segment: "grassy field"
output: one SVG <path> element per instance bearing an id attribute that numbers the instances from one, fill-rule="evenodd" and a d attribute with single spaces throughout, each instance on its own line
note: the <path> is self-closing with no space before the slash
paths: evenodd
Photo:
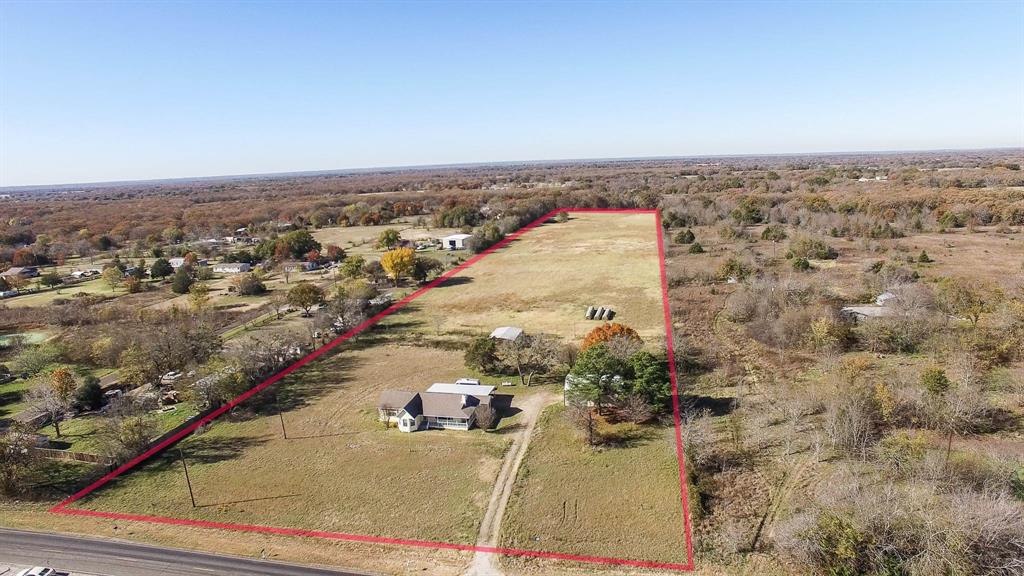
<path id="1" fill-rule="evenodd" d="M 501 543 L 506 547 L 665 562 L 687 563 L 678 465 L 673 427 L 645 428 L 629 447 L 594 450 L 586 446 L 579 434 L 564 418 L 564 407 L 557 405 L 548 408 L 542 415 L 517 481 L 503 524 Z M 516 557 L 503 557 L 501 563 L 514 567 L 539 562 Z"/>
<path id="2" fill-rule="evenodd" d="M 550 333 L 575 342 L 600 323 L 583 319 L 587 305 L 611 306 L 618 312 L 615 321 L 633 326 L 648 343 L 663 342 L 665 335 L 662 313 L 660 274 L 657 258 L 657 228 L 652 214 L 573 214 L 569 222 L 543 225 L 475 264 L 441 286 L 417 299 L 401 312 L 384 320 L 385 325 L 399 325 L 425 333 L 488 333 L 496 327 L 506 325 L 521 326 L 527 333 Z"/>
<path id="3" fill-rule="evenodd" d="M 121 478 L 81 504 L 86 508 L 193 518 L 466 543 L 473 541 L 491 485 L 507 442 L 501 434 L 430 432 L 406 435 L 376 422 L 376 400 L 383 388 L 423 389 L 434 381 L 450 381 L 463 374 L 460 354 L 433 349 L 389 346 L 342 352 L 299 371 L 280 386 L 279 394 L 289 440 L 283 438 L 275 401 L 250 414 L 222 419 L 200 436 L 193 436 L 182 444 L 200 507 L 191 509 L 176 450 Z"/>

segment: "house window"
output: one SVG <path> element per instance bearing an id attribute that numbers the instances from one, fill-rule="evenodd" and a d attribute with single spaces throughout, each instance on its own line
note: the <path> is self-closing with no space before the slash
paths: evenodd
<path id="1" fill-rule="evenodd" d="M 411 419 L 407 418 L 403 420 L 405 428 L 406 427 L 413 427 L 414 423 L 415 422 Z"/>

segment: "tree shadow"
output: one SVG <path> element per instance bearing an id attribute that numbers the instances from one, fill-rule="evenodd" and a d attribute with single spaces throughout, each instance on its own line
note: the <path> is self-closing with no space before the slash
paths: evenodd
<path id="1" fill-rule="evenodd" d="M 716 397 L 700 395 L 684 395 L 680 397 L 680 403 L 684 411 L 688 412 L 699 413 L 706 410 L 713 416 L 723 416 L 732 412 L 735 406 L 735 398 L 731 397 Z"/>
<path id="2" fill-rule="evenodd" d="M 468 284 L 473 282 L 473 277 L 469 276 L 456 275 L 445 279 L 436 285 L 435 288 L 450 287 Z"/>
<path id="3" fill-rule="evenodd" d="M 599 445 L 605 448 L 631 448 L 643 445 L 657 438 L 659 434 L 656 427 L 647 425 L 619 425 L 610 427 L 598 431 Z"/>
<path id="4" fill-rule="evenodd" d="M 515 433 L 526 428 L 526 424 L 518 422 L 502 428 L 498 427 L 489 431 L 489 433 L 502 435 Z M 498 424 L 500 427 L 500 420 Z"/>
<path id="5" fill-rule="evenodd" d="M 22 399 L 24 392 L 22 391 L 15 391 L 13 390 L 0 393 L 0 418 L 11 416 L 14 414 L 8 407 L 17 403 Z"/>

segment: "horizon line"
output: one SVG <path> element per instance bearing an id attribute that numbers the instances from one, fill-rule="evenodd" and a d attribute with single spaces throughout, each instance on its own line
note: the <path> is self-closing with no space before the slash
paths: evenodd
<path id="1" fill-rule="evenodd" d="M 73 187 L 99 188 L 109 186 L 152 185 L 207 181 L 299 177 L 332 174 L 352 174 L 381 172 L 471 168 L 476 167 L 559 164 L 580 163 L 602 163 L 707 159 L 775 158 L 808 156 L 863 155 L 890 155 L 953 152 L 989 152 L 1019 150 L 1024 152 L 1023 146 L 1000 146 L 973 148 L 953 148 L 827 151 L 806 152 L 740 153 L 620 157 L 539 159 L 397 165 L 279 171 L 148 178 L 117 180 L 77 181 L 58 183 L 8 185 L 0 187 L 0 191 L 11 192 L 24 192 Z"/>

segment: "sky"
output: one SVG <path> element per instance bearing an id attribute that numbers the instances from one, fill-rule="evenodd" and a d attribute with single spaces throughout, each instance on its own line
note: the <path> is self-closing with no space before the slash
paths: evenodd
<path id="1" fill-rule="evenodd" d="M 1024 146 L 1024 2 L 790 3 L 758 2 L 558 2 L 297 3 L 293 2 L 0 2 L 0 186 L 10 186 L 413 165 L 558 159 L 1010 147 Z"/>

